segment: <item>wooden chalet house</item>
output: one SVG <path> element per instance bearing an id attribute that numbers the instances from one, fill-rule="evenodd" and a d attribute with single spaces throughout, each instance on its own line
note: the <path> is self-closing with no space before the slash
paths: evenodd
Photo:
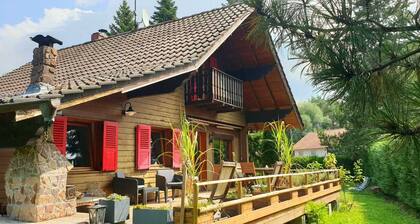
<path id="1" fill-rule="evenodd" d="M 54 38 L 38 36 L 32 39 L 39 44 L 34 51 L 33 61 L 22 66 L 0 77 L 0 203 L 18 207 L 22 203 L 16 202 L 17 196 L 7 199 L 6 195 L 20 194 L 13 191 L 13 180 L 9 179 L 14 166 L 27 166 L 14 157 L 16 148 L 20 148 L 36 135 L 37 129 L 52 121 L 53 140 L 59 151 L 73 167 L 68 173 L 63 185 L 75 185 L 78 192 L 87 192 L 93 185 L 108 193 L 112 192 L 111 183 L 115 171 L 121 171 L 130 176 L 144 177 L 147 183 L 154 184 L 156 171 L 167 167 L 179 169 L 181 165 L 178 147 L 172 147 L 173 129 L 179 127 L 180 116 L 185 112 L 187 118 L 200 125 L 199 134 L 199 150 L 216 149 L 207 152 L 205 160 L 218 164 L 220 159 L 234 161 L 248 161 L 247 130 L 261 128 L 264 122 L 281 119 L 295 128 L 302 128 L 301 119 L 274 46 L 268 35 L 268 46 L 257 46 L 246 37 L 250 31 L 249 23 L 255 16 L 255 10 L 244 5 L 233 5 L 110 37 L 104 37 L 99 33 L 92 34 L 92 41 L 58 50 L 53 45 L 62 43 Z M 55 154 L 42 164 L 34 163 L 35 169 L 38 175 L 43 176 L 43 170 L 50 174 L 57 167 L 62 167 L 63 163 L 54 163 Z M 211 179 L 212 171 L 202 173 L 201 179 Z M 36 196 L 35 208 L 43 201 Z M 55 217 L 38 217 L 38 221 Z M 26 173 L 25 169 L 13 174 Z M 22 179 L 22 184 L 32 184 Z"/>

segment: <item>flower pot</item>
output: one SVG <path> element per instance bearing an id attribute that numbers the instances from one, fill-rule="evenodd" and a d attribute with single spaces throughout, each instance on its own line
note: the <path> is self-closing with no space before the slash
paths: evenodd
<path id="1" fill-rule="evenodd" d="M 136 208 L 134 209 L 133 210 L 133 224 L 146 224 L 150 223 L 157 224 L 172 224 L 173 222 L 173 215 L 172 210 L 162 210 L 154 209 L 140 208 Z"/>
<path id="2" fill-rule="evenodd" d="M 128 218 L 129 211 L 130 205 L 130 201 L 128 197 L 125 197 L 121 200 L 115 200 L 103 199 L 99 201 L 99 204 L 102 205 L 106 206 L 105 221 L 107 223 L 117 223 L 126 221 Z"/>

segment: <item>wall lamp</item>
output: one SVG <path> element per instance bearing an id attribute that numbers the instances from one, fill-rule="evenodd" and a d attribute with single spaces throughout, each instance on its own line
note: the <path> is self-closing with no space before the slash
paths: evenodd
<path id="1" fill-rule="evenodd" d="M 136 111 L 134 111 L 130 102 L 126 102 L 123 107 L 123 109 L 122 114 L 128 116 L 132 116 L 136 114 Z"/>

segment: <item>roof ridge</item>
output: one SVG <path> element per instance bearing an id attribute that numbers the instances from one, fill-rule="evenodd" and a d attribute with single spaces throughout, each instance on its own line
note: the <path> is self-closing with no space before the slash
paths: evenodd
<path id="1" fill-rule="evenodd" d="M 58 51 L 64 50 L 75 47 L 85 45 L 92 43 L 95 43 L 101 41 L 108 40 L 111 38 L 127 35 L 141 31 L 148 29 L 175 22 L 182 20 L 183 20 L 196 16 L 208 13 L 215 11 L 221 10 L 232 7 L 232 8 L 240 5 L 244 6 L 249 7 L 248 5 L 241 3 L 234 3 L 236 4 L 228 5 L 224 6 L 204 11 L 190 15 L 179 18 L 172 20 L 167 21 L 160 23 L 155 24 L 145 27 L 140 28 L 136 30 L 119 33 L 113 35 L 106 38 L 101 39 L 93 41 L 88 41 L 83 43 L 77 44 L 59 49 Z"/>

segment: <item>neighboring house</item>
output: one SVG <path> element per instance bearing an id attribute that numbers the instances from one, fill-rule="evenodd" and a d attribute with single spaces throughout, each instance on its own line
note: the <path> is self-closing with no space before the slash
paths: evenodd
<path id="1" fill-rule="evenodd" d="M 112 191 L 111 183 L 115 170 L 123 171 L 128 176 L 144 177 L 147 184 L 154 184 L 156 170 L 167 168 L 179 169 L 181 165 L 179 148 L 173 146 L 173 138 L 177 136 L 180 118 L 184 112 L 190 120 L 200 125 L 199 132 L 199 149 L 204 152 L 208 149 L 220 148 L 223 152 L 222 160 L 248 161 L 247 133 L 249 129 L 263 128 L 263 123 L 279 119 L 296 128 L 302 128 L 302 122 L 273 43 L 267 34 L 268 46 L 257 46 L 247 38 L 250 31 L 248 24 L 256 16 L 253 9 L 243 5 L 235 5 L 202 13 L 176 20 L 109 37 L 103 37 L 97 33 L 92 36 L 93 41 L 57 50 L 53 49 L 53 44 L 60 42 L 52 38 L 35 39 L 41 46 L 34 51 L 34 60 L 0 77 L 0 133 L 2 137 L 0 141 L 0 203 L 6 203 L 6 197 L 3 189 L 4 173 L 15 148 L 25 144 L 42 122 L 52 120 L 57 112 L 53 125 L 54 141 L 59 151 L 75 166 L 68 174 L 67 184 L 74 185 L 78 191 L 85 192 L 92 186 L 97 187 L 108 193 Z M 202 179 L 210 178 L 212 172 L 211 163 L 220 163 L 215 150 L 209 150 L 202 160 L 208 161 L 204 168 L 208 171 L 201 174 Z"/>
<path id="2" fill-rule="evenodd" d="M 310 156 L 325 157 L 328 151 L 328 146 L 323 145 L 322 146 L 321 141 L 316 132 L 309 132 L 301 139 L 294 145 L 294 156 L 298 157 L 301 156 Z M 332 129 L 328 130 L 325 130 L 324 133 L 327 137 L 339 136 L 343 135 L 346 131 L 345 129 Z"/>

